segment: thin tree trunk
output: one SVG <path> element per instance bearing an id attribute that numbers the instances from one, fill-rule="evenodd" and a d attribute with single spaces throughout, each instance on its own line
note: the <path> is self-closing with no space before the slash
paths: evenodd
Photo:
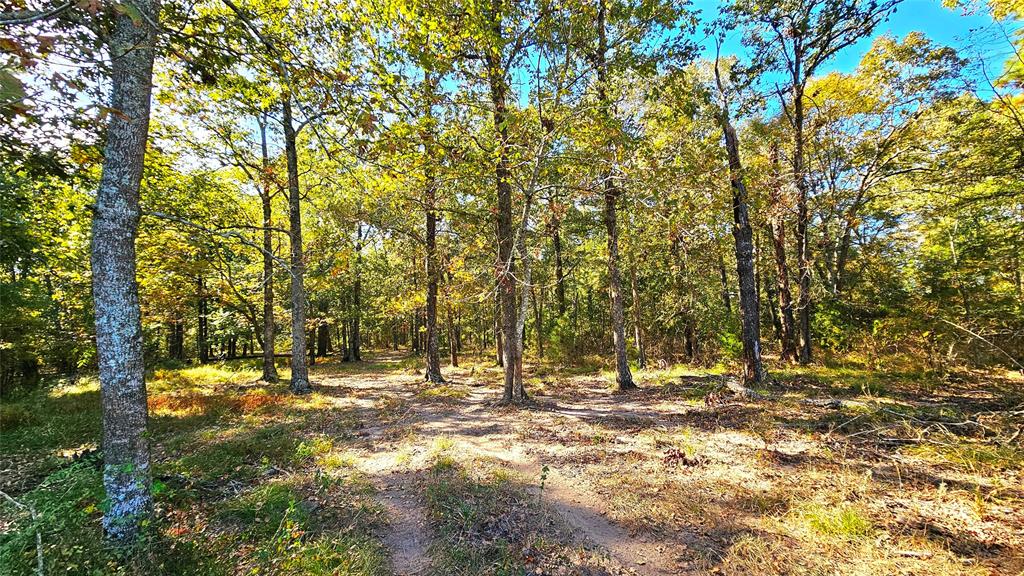
<path id="1" fill-rule="evenodd" d="M 758 272 L 759 281 L 763 283 L 765 298 L 759 301 L 767 302 L 767 308 L 773 329 L 773 335 L 775 339 L 781 338 L 781 322 L 776 304 L 777 300 L 776 290 L 772 280 L 772 275 L 765 270 L 763 261 L 761 256 L 763 253 L 763 233 L 761 236 L 762 240 L 760 248 L 755 247 L 756 261 Z"/>
<path id="2" fill-rule="evenodd" d="M 558 316 L 563 317 L 566 311 L 566 301 L 563 265 L 561 230 L 561 221 L 557 217 L 554 221 L 552 241 L 553 245 L 555 265 L 556 293 Z"/>
<path id="3" fill-rule="evenodd" d="M 508 116 L 506 99 L 508 88 L 502 54 L 489 50 L 485 56 L 493 113 L 493 123 L 496 134 L 495 174 L 496 178 L 497 208 L 496 228 L 498 244 L 498 257 L 496 266 L 503 338 L 504 387 L 503 402 L 522 405 L 527 399 L 522 379 L 521 358 L 516 351 L 519 343 L 516 292 L 516 271 L 513 259 L 514 244 L 512 214 L 512 192 L 510 162 L 508 146 Z M 491 26 L 495 44 L 501 46 L 503 32 L 501 19 L 502 11 L 502 0 L 491 0 Z"/>
<path id="4" fill-rule="evenodd" d="M 200 363 L 204 364 L 209 361 L 208 326 L 208 303 L 205 291 L 205 283 L 203 277 L 199 276 L 197 280 L 198 316 L 197 339 L 197 351 Z"/>
<path id="5" fill-rule="evenodd" d="M 630 270 L 631 291 L 633 304 L 632 306 L 634 330 L 634 338 L 637 349 L 638 357 L 638 367 L 642 370 L 647 369 L 647 359 L 646 350 L 642 327 L 642 322 L 641 305 L 638 291 L 636 275 L 636 266 L 634 265 Z"/>
<path id="6" fill-rule="evenodd" d="M 291 391 L 296 394 L 304 394 L 312 390 L 308 376 L 305 323 L 306 319 L 306 298 L 304 284 L 304 275 L 305 267 L 302 244 L 301 213 L 296 135 L 293 124 L 290 95 L 286 93 L 282 98 L 283 126 L 287 166 L 289 199 L 291 290 L 292 320 Z"/>
<path id="7" fill-rule="evenodd" d="M 544 337 L 543 314 L 543 288 L 539 293 L 542 299 L 538 299 L 537 292 L 531 285 L 531 295 L 533 302 L 536 339 L 538 358 L 544 358 Z"/>
<path id="8" fill-rule="evenodd" d="M 422 137 L 426 156 L 425 171 L 424 205 L 426 210 L 426 228 L 425 232 L 426 254 L 425 262 L 426 286 L 426 361 L 425 380 L 434 383 L 444 382 L 440 367 L 437 318 L 438 270 L 436 250 L 436 228 L 437 224 L 436 203 L 436 182 L 433 172 L 433 138 L 432 127 L 428 127 Z M 424 79 L 427 121 L 432 122 L 430 103 L 433 97 L 431 78 Z"/>
<path id="9" fill-rule="evenodd" d="M 954 231 L 948 232 L 949 245 L 953 267 L 954 277 L 964 310 L 964 321 L 970 324 L 972 316 L 972 311 L 967 289 L 962 276 L 959 270 L 959 259 L 954 238 Z"/>
<path id="10" fill-rule="evenodd" d="M 752 229 L 749 220 L 747 201 L 747 191 L 745 185 L 737 135 L 729 117 L 729 104 L 720 80 L 716 61 L 715 72 L 719 90 L 722 94 L 723 100 L 719 118 L 726 145 L 732 194 L 733 230 L 739 287 L 739 303 L 741 315 L 741 339 L 743 347 L 743 381 L 748 384 L 760 384 L 765 378 L 761 357 L 760 326 L 760 315 L 754 266 L 754 255 Z"/>
<path id="11" fill-rule="evenodd" d="M 617 204 L 621 192 L 614 180 L 613 170 L 610 166 L 603 176 L 604 184 L 604 220 L 607 236 L 607 250 L 611 323 L 616 370 L 616 382 L 619 390 L 628 390 L 636 388 L 630 370 L 626 351 L 625 328 L 625 318 L 619 264 L 617 217 Z M 598 0 L 597 26 L 598 30 L 598 47 L 596 58 L 598 100 L 605 116 L 611 116 L 611 104 L 607 92 L 607 68 L 606 59 L 608 48 L 605 27 L 606 0 Z M 614 151 L 609 149 L 609 156 L 614 162 Z"/>
<path id="12" fill-rule="evenodd" d="M 789 270 L 786 255 L 784 218 L 785 210 L 785 203 L 783 199 L 781 178 L 779 172 L 779 158 L 777 146 L 773 146 L 771 151 L 773 170 L 773 181 L 771 193 L 771 202 L 770 215 L 768 224 L 772 242 L 775 262 L 781 327 L 780 337 L 781 351 L 781 360 L 785 362 L 794 362 L 797 358 L 795 342 L 795 323 L 789 276 Z"/>
<path id="13" fill-rule="evenodd" d="M 357 222 L 354 270 L 352 321 L 351 350 L 352 361 L 361 361 L 361 318 L 362 314 L 361 287 L 362 241 L 362 224 Z"/>
<path id="14" fill-rule="evenodd" d="M 279 377 L 275 362 L 275 331 L 274 310 L 273 265 L 271 186 L 269 178 L 270 162 L 266 132 L 266 114 L 260 118 L 259 124 L 261 139 L 261 153 L 263 172 L 261 176 L 261 195 L 263 230 L 263 278 L 263 334 L 262 338 L 263 352 L 263 368 L 262 380 L 269 383 L 278 383 Z"/>
<path id="15" fill-rule="evenodd" d="M 109 45 L 112 65 L 110 106 L 116 113 L 110 115 L 101 176 L 92 226 L 91 265 L 103 428 L 103 481 L 108 505 L 102 519 L 105 536 L 117 545 L 126 546 L 137 542 L 152 510 L 150 459 L 147 430 L 148 413 L 144 369 L 142 327 L 136 276 L 136 239 L 140 215 L 139 190 L 144 166 L 149 123 L 152 76 L 157 31 L 152 25 L 158 18 L 159 2 L 155 0 L 138 0 L 133 5 L 146 20 L 137 24 L 127 12 L 115 15 Z"/>
<path id="16" fill-rule="evenodd" d="M 716 247 L 719 277 L 721 288 L 720 293 L 726 310 L 730 317 L 732 313 L 731 300 L 727 270 L 725 265 L 721 247 L 717 239 L 715 241 Z"/>
<path id="17" fill-rule="evenodd" d="M 446 306 L 447 327 L 450 361 L 452 367 L 458 367 L 458 343 L 452 309 L 450 305 Z"/>
<path id="18" fill-rule="evenodd" d="M 794 82 L 793 106 L 794 134 L 794 152 L 793 163 L 794 177 L 798 195 L 797 202 L 797 223 L 796 232 L 798 267 L 798 281 L 799 293 L 797 306 L 799 319 L 798 326 L 798 358 L 801 364 L 811 363 L 812 351 L 810 327 L 811 300 L 810 289 L 812 266 L 810 257 L 808 232 L 809 222 L 808 198 L 809 194 L 804 160 L 804 127 L 803 88 L 799 82 Z M 799 59 L 795 64 L 797 71 L 794 77 L 799 78 L 799 68 L 800 64 Z"/>
<path id="19" fill-rule="evenodd" d="M 496 287 L 495 296 L 494 327 L 496 354 L 496 364 L 500 367 L 504 366 L 504 351 L 502 339 L 501 316 L 500 289 L 500 284 Z"/>

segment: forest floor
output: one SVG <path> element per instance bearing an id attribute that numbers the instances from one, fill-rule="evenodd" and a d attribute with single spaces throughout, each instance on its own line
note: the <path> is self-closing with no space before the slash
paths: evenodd
<path id="1" fill-rule="evenodd" d="M 315 393 L 295 398 L 282 385 L 260 383 L 253 364 L 241 362 L 154 371 L 149 380 L 157 519 L 150 534 L 150 574 L 649 574 L 1021 574 L 1024 569 L 1024 453 L 1021 447 L 1024 380 L 1017 374 L 962 372 L 941 379 L 849 367 L 778 369 L 764 401 L 740 401 L 720 392 L 720 373 L 682 366 L 634 373 L 641 389 L 625 395 L 611 392 L 610 374 L 597 369 L 531 365 L 528 370 L 529 409 L 499 406 L 500 369 L 483 359 L 465 359 L 462 368 L 445 368 L 446 384 L 424 384 L 417 358 L 382 352 L 361 363 L 321 362 L 312 371 Z M 99 405 L 95 378 L 79 377 L 0 405 L 0 489 L 32 508 L 37 519 L 9 504 L 0 504 L 0 574 L 30 574 L 34 568 L 38 532 L 48 573 L 108 574 L 124 568 L 100 543 Z"/>

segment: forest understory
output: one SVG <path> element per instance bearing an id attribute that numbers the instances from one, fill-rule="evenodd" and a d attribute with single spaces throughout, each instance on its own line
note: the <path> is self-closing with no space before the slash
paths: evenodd
<path id="1" fill-rule="evenodd" d="M 243 361 L 152 371 L 148 378 L 156 514 L 142 542 L 147 573 L 198 574 L 1017 574 L 1024 570 L 1024 499 L 1021 444 L 1022 376 L 1014 371 L 961 371 L 944 376 L 878 371 L 851 364 L 774 370 L 761 400 L 740 399 L 723 390 L 724 370 L 678 366 L 635 373 L 640 390 L 614 393 L 614 373 L 599 366 L 562 367 L 546 363 L 527 363 L 526 386 L 532 401 L 525 407 L 500 406 L 500 370 L 489 359 L 466 357 L 460 368 L 444 368 L 445 384 L 424 383 L 418 357 L 379 351 L 356 363 L 330 360 L 311 367 L 312 394 L 288 394 L 287 384 L 265 384 L 256 364 Z M 61 380 L 0 406 L 0 490 L 15 500 L 0 507 L 0 574 L 32 574 L 41 554 L 47 573 L 111 574 L 133 570 L 102 542 L 99 392 L 95 376 Z"/>

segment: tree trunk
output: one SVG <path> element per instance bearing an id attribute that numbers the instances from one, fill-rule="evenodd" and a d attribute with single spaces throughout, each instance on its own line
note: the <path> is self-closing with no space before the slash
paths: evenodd
<path id="1" fill-rule="evenodd" d="M 564 277 L 563 265 L 561 231 L 561 221 L 557 217 L 554 221 L 552 242 L 553 246 L 555 265 L 556 295 L 559 317 L 565 316 L 566 308 L 566 301 Z"/>
<path id="2" fill-rule="evenodd" d="M 138 0 L 133 5 L 146 20 L 137 24 L 128 12 L 115 15 L 109 46 L 112 65 L 110 106 L 116 113 L 110 115 L 101 176 L 92 226 L 91 265 L 103 428 L 103 481 L 108 505 L 102 519 L 105 536 L 117 545 L 126 546 L 137 542 L 152 510 L 150 459 L 147 431 L 148 410 L 144 371 L 142 325 L 136 277 L 136 239 L 140 215 L 139 198 L 148 134 L 152 77 L 156 38 L 155 23 L 160 12 L 157 0 Z"/>
<path id="3" fill-rule="evenodd" d="M 317 355 L 323 357 L 327 355 L 330 342 L 330 324 L 323 319 L 322 318 L 317 327 L 316 341 Z"/>
<path id="4" fill-rule="evenodd" d="M 631 290 L 633 305 L 632 304 L 634 331 L 634 336 L 638 357 L 638 367 L 642 370 L 647 369 L 647 359 L 645 343 L 643 336 L 641 306 L 638 292 L 636 274 L 636 266 L 634 265 L 630 271 Z"/>
<path id="5" fill-rule="evenodd" d="M 720 292 L 723 302 L 725 308 L 730 317 L 732 313 L 731 302 L 731 297 L 727 272 L 721 247 L 717 239 L 715 240 L 718 265 L 719 277 L 721 288 Z"/>
<path id="6" fill-rule="evenodd" d="M 306 319 L 306 298 L 304 284 L 304 274 L 305 268 L 302 244 L 301 213 L 296 135 L 293 124 L 290 95 L 286 93 L 282 99 L 283 116 L 282 120 L 285 144 L 287 167 L 289 200 L 291 291 L 292 319 L 291 391 L 296 394 L 304 394 L 312 390 L 308 376 L 305 323 Z"/>
<path id="7" fill-rule="evenodd" d="M 197 338 L 197 351 L 200 363 L 204 364 L 208 362 L 210 358 L 208 338 L 208 303 L 205 292 L 205 282 L 201 275 L 197 280 L 198 317 Z"/>
<path id="8" fill-rule="evenodd" d="M 781 336 L 781 323 L 777 306 L 775 304 L 777 301 L 776 289 L 772 281 L 772 275 L 765 270 L 763 261 L 761 257 L 763 253 L 763 234 L 762 236 L 761 247 L 755 247 L 756 263 L 758 270 L 758 276 L 763 285 L 765 299 L 758 301 L 763 301 L 768 303 L 767 308 L 772 325 L 774 338 L 779 339 Z"/>
<path id="9" fill-rule="evenodd" d="M 361 317 L 362 313 L 361 290 L 362 238 L 362 227 L 361 223 L 357 223 L 356 236 L 356 245 L 354 267 L 353 302 L 351 346 L 351 356 L 353 361 L 361 361 Z"/>
<path id="10" fill-rule="evenodd" d="M 502 338 L 501 319 L 501 306 L 500 299 L 500 284 L 496 286 L 495 295 L 494 331 L 495 336 L 496 358 L 496 364 L 500 367 L 504 367 L 504 351 Z"/>
<path id="11" fill-rule="evenodd" d="M 795 81 L 793 98 L 794 148 L 793 167 L 794 177 L 798 195 L 797 202 L 797 225 L 796 232 L 798 267 L 798 280 L 799 294 L 797 307 L 799 319 L 798 328 L 798 359 L 801 364 L 811 363 L 812 357 L 810 323 L 811 301 L 810 288 L 812 265 L 810 258 L 808 233 L 809 219 L 808 198 L 809 194 L 804 161 L 804 128 L 803 87 Z M 795 76 L 799 77 L 799 68 Z M 796 67 L 801 64 L 797 60 Z"/>
<path id="12" fill-rule="evenodd" d="M 273 271 L 272 220 L 270 169 L 270 161 L 266 133 L 266 115 L 261 117 L 259 125 L 261 138 L 261 153 L 263 170 L 261 192 L 263 230 L 262 241 L 263 252 L 262 256 L 263 262 L 263 318 L 262 337 L 263 353 L 262 380 L 269 383 L 278 383 L 279 377 L 275 362 L 275 331 L 274 308 Z"/>
<path id="13" fill-rule="evenodd" d="M 538 358 L 544 358 L 544 336 L 543 313 L 543 288 L 539 293 L 542 299 L 538 299 L 538 293 L 531 285 L 531 296 L 533 301 L 535 329 Z"/>
<path id="14" fill-rule="evenodd" d="M 458 340 L 451 306 L 450 305 L 446 307 L 447 315 L 447 327 L 450 361 L 452 367 L 458 367 Z"/>
<path id="15" fill-rule="evenodd" d="M 795 341 L 795 324 L 786 253 L 785 238 L 784 216 L 786 208 L 783 198 L 781 178 L 778 167 L 779 163 L 777 146 L 773 146 L 771 151 L 773 170 L 773 181 L 771 193 L 771 206 L 768 224 L 772 242 L 775 262 L 781 327 L 780 337 L 781 351 L 781 360 L 785 362 L 793 362 L 797 360 Z"/>
<path id="16" fill-rule="evenodd" d="M 619 269 L 619 259 L 617 217 L 617 204 L 621 191 L 614 181 L 614 169 L 610 166 L 603 176 L 604 184 L 604 220 L 607 236 L 607 249 L 611 323 L 616 370 L 616 382 L 619 390 L 625 391 L 636 388 L 629 368 L 626 348 L 624 307 Z M 606 0 L 598 0 L 597 26 L 598 30 L 598 47 L 596 58 L 598 100 L 604 115 L 611 117 L 611 104 L 607 92 L 607 68 L 606 57 L 608 49 L 605 27 Z M 609 145 L 609 160 L 614 163 L 614 152 Z"/>
<path id="17" fill-rule="evenodd" d="M 342 361 L 345 362 L 351 361 L 351 350 L 349 344 L 349 328 L 347 319 L 343 318 L 339 320 L 340 327 L 339 328 L 341 336 L 339 345 L 342 353 Z M 343 298 L 343 306 L 347 304 L 347 298 Z"/>
<path id="18" fill-rule="evenodd" d="M 508 145 L 508 116 L 506 99 L 508 88 L 502 53 L 489 50 L 485 56 L 493 113 L 493 123 L 496 134 L 495 170 L 497 199 L 496 227 L 498 250 L 496 266 L 503 346 L 504 381 L 503 402 L 522 405 L 527 399 L 522 379 L 521 360 L 517 353 L 518 330 L 515 276 L 516 271 L 513 259 L 514 244 L 512 214 L 512 192 L 510 164 Z M 501 18 L 502 0 L 491 0 L 491 26 L 495 44 L 501 46 L 503 32 Z"/>
<path id="19" fill-rule="evenodd" d="M 426 210 L 426 228 L 425 232 L 426 254 L 425 262 L 426 284 L 426 361 L 425 380 L 434 383 L 444 382 L 440 366 L 438 336 L 437 312 L 438 276 L 436 248 L 436 228 L 437 224 L 436 205 L 436 183 L 432 169 L 433 135 L 426 129 L 423 136 L 424 148 L 427 158 L 425 164 L 426 180 L 424 192 L 424 203 Z M 432 92 L 429 88 L 430 78 L 423 82 L 428 85 L 427 98 L 432 100 Z M 430 107 L 428 103 L 428 122 L 431 121 L 429 114 Z"/>
<path id="20" fill-rule="evenodd" d="M 720 121 L 724 136 L 727 152 L 732 193 L 733 229 L 739 286 L 739 303 L 741 315 L 741 339 L 743 347 L 743 381 L 748 384 L 760 384 L 765 378 L 761 357 L 760 326 L 760 315 L 754 266 L 754 255 L 752 229 L 749 220 L 747 197 L 737 135 L 729 117 L 728 103 L 726 99 L 720 112 Z"/>

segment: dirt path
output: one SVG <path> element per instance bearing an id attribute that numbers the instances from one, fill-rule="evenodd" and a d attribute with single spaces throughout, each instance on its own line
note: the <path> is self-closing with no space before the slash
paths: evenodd
<path id="1" fill-rule="evenodd" d="M 415 479 L 413 473 L 400 473 L 392 476 L 382 492 L 381 500 L 387 509 L 391 523 L 389 529 L 384 538 L 384 543 L 391 552 L 393 573 L 397 576 L 419 576 L 426 574 L 430 563 L 428 553 L 429 536 L 427 532 L 425 514 L 415 489 Z"/>
<path id="2" fill-rule="evenodd" d="M 416 490 L 417 475 L 429 465 L 432 444 L 440 437 L 452 445 L 452 454 L 494 461 L 514 470 L 538 493 L 543 465 L 568 449 L 556 443 L 528 441 L 519 433 L 524 426 L 542 423 L 556 428 L 572 425 L 573 421 L 600 418 L 612 413 L 622 415 L 624 407 L 603 395 L 579 399 L 572 410 L 546 408 L 523 411 L 497 408 L 492 405 L 497 392 L 483 387 L 471 387 L 466 397 L 444 402 L 427 402 L 417 397 L 418 377 L 399 373 L 387 375 L 377 373 L 335 376 L 321 379 L 322 386 L 342 386 L 354 392 L 362 405 L 383 400 L 404 402 L 407 406 L 399 422 L 374 426 L 362 430 L 365 446 L 357 466 L 372 477 L 389 512 L 391 523 L 383 539 L 391 552 L 395 574 L 418 575 L 429 572 L 428 537 L 424 509 Z M 606 554 L 624 569 L 639 575 L 663 576 L 687 573 L 681 562 L 687 551 L 679 542 L 651 542 L 630 535 L 627 530 L 608 519 L 601 497 L 590 490 L 580 479 L 550 464 L 542 496 L 544 502 L 558 513 L 585 547 Z M 415 442 L 403 446 L 400 456 L 388 439 L 400 426 L 415 428 Z M 636 418 L 655 419 L 661 415 L 648 405 L 626 406 L 626 413 L 633 409 Z"/>

